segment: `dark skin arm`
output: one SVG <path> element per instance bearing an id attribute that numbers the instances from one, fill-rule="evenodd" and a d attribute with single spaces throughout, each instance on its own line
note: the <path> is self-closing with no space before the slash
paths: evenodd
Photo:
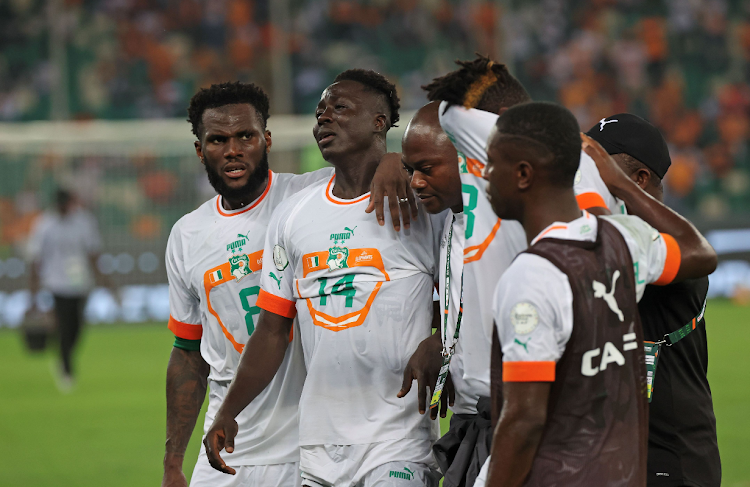
<path id="1" fill-rule="evenodd" d="M 184 455 L 202 406 L 207 390 L 207 379 L 209 372 L 209 367 L 202 357 L 199 351 L 189 351 L 178 348 L 173 348 L 167 370 L 167 434 L 162 487 L 177 487 L 188 486 L 182 469 Z"/>
<path id="2" fill-rule="evenodd" d="M 401 153 L 386 153 L 382 157 L 370 186 L 371 196 L 366 212 L 371 213 L 374 209 L 378 222 L 381 226 L 385 224 L 384 207 L 384 197 L 389 195 L 388 202 L 394 230 L 399 231 L 401 226 L 401 219 L 403 219 L 403 225 L 406 230 L 410 227 L 411 219 L 416 219 L 418 215 L 418 209 L 415 196 L 410 186 L 410 178 L 401 161 Z M 400 202 L 404 197 L 409 201 Z"/>
<path id="3" fill-rule="evenodd" d="M 438 329 L 435 333 L 421 342 L 409 361 L 404 371 L 404 377 L 401 389 L 396 396 L 400 398 L 405 397 L 411 389 L 413 381 L 417 379 L 419 414 L 424 414 L 430 403 L 425 389 L 429 387 L 432 392 L 435 387 L 443 359 L 441 353 L 442 349 L 439 302 L 433 302 L 433 322 L 432 327 Z M 447 407 L 454 404 L 455 396 L 455 390 L 449 373 L 446 381 L 439 406 L 429 410 L 431 419 L 436 419 L 439 411 L 441 417 L 445 418 L 447 414 Z"/>
<path id="4" fill-rule="evenodd" d="M 228 454 L 234 452 L 234 439 L 238 430 L 238 426 L 234 418 L 270 383 L 283 361 L 289 342 L 289 336 L 294 320 L 263 310 L 259 316 L 259 321 L 244 350 L 233 381 L 211 427 L 203 441 L 209 461 L 212 467 L 225 473 L 233 475 L 237 472 L 225 463 L 219 452 L 225 448 Z"/>
<path id="5" fill-rule="evenodd" d="M 503 382 L 503 405 L 502 412 L 494 433 L 487 484 L 489 486 L 517 487 L 523 484 L 528 475 L 541 440 L 546 421 L 549 395 L 552 382 Z"/>
<path id="6" fill-rule="evenodd" d="M 584 134 L 581 134 L 585 151 L 595 162 L 603 180 L 612 194 L 625 202 L 629 213 L 641 218 L 660 232 L 671 235 L 679 245 L 681 256 L 681 263 L 674 282 L 682 280 L 707 276 L 716 269 L 718 258 L 713 248 L 696 228 L 687 220 L 645 192 L 632 180 L 624 172 L 600 144 Z"/>

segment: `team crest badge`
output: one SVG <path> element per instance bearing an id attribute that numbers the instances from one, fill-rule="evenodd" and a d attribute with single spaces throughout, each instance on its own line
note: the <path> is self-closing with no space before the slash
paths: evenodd
<path id="1" fill-rule="evenodd" d="M 329 254 L 326 262 L 329 269 L 331 271 L 348 267 L 347 261 L 349 254 L 349 248 L 342 246 L 334 246 L 329 248 Z"/>
<path id="2" fill-rule="evenodd" d="M 468 174 L 468 169 L 466 156 L 461 152 L 457 150 L 458 158 L 459 170 L 460 174 Z"/>
<path id="3" fill-rule="evenodd" d="M 243 278 L 251 273 L 249 265 L 249 257 L 245 254 L 240 254 L 238 255 L 233 255 L 229 257 L 230 269 L 230 273 L 235 277 L 236 281 L 240 281 Z"/>

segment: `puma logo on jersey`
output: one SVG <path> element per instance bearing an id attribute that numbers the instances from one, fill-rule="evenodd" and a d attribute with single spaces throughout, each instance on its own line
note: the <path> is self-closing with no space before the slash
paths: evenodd
<path id="1" fill-rule="evenodd" d="M 343 232 L 330 234 L 330 240 L 334 241 L 334 244 L 343 244 L 348 239 L 352 238 L 354 234 L 354 230 L 357 226 L 352 227 L 354 228 L 344 227 L 345 231 Z"/>
<path id="2" fill-rule="evenodd" d="M 581 373 L 585 376 L 592 377 L 605 370 L 611 364 L 616 364 L 618 367 L 624 365 L 626 360 L 622 353 L 615 345 L 610 342 L 606 342 L 603 349 L 598 348 L 585 352 L 582 356 Z M 638 346 L 635 333 L 623 334 L 623 351 L 628 351 L 635 350 Z M 594 359 L 601 355 L 601 360 L 598 366 L 594 366 Z"/>
<path id="3" fill-rule="evenodd" d="M 414 472 L 404 466 L 404 471 L 391 470 L 389 473 L 389 478 L 396 478 L 408 480 L 414 480 Z"/>
<path id="4" fill-rule="evenodd" d="M 520 341 L 517 337 L 516 339 L 515 337 L 514 342 L 515 343 L 522 346 L 527 353 L 528 353 L 528 343 L 530 342 L 531 338 L 530 338 L 525 342 Z"/>
<path id="5" fill-rule="evenodd" d="M 616 283 L 620 275 L 620 271 L 616 270 L 613 275 L 612 286 L 608 294 L 606 290 L 606 285 L 594 280 L 592 284 L 595 298 L 602 298 L 611 310 L 613 312 L 618 316 L 620 322 L 624 322 L 624 317 L 622 311 L 620 310 L 614 295 Z"/>
<path id="6" fill-rule="evenodd" d="M 603 131 L 604 126 L 609 123 L 614 123 L 619 121 L 615 119 L 607 121 L 606 118 L 602 118 L 599 123 L 600 123 L 600 132 Z"/>
<path id="7" fill-rule="evenodd" d="M 270 276 L 276 281 L 279 289 L 280 289 L 281 281 L 282 278 L 283 280 L 283 276 L 281 276 L 277 277 L 274 272 L 270 272 Z"/>

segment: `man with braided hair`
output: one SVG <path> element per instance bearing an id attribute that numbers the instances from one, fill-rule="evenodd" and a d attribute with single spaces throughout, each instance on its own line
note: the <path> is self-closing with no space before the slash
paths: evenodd
<path id="1" fill-rule="evenodd" d="M 507 67 L 479 54 L 474 60 L 458 61 L 459 69 L 436 79 L 424 87 L 429 100 L 439 102 L 439 122 L 457 150 L 465 219 L 465 233 L 463 269 L 451 269 L 452 274 L 458 276 L 463 272 L 463 311 L 462 325 L 450 365 L 451 380 L 455 388 L 455 402 L 452 406 L 451 430 L 435 444 L 435 455 L 445 477 L 444 486 L 472 485 L 482 465 L 489 455 L 492 425 L 497 420 L 500 401 L 490 400 L 490 375 L 489 367 L 493 334 L 492 302 L 494 289 L 502 274 L 518 253 L 526 249 L 526 238 L 519 222 L 497 219 L 485 195 L 487 183 L 481 176 L 487 160 L 485 148 L 490 133 L 499 115 L 510 107 L 531 101 L 531 97 L 519 81 L 509 73 Z M 594 187 L 598 193 L 609 195 L 593 161 L 585 153 L 581 153 L 581 169 L 576 177 L 576 193 L 590 193 L 588 187 Z M 412 359 L 413 375 L 435 376 L 434 366 L 439 360 L 422 360 L 418 365 Z M 598 198 L 590 197 L 588 201 L 604 201 L 604 196 Z M 499 380 L 498 374 L 493 370 L 493 380 Z M 460 280 L 454 278 L 453 285 L 460 285 Z M 579 198 L 579 204 L 588 202 Z"/>

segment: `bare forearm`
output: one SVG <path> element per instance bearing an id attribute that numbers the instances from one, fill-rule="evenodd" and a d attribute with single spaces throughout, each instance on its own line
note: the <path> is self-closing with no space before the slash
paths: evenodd
<path id="1" fill-rule="evenodd" d="M 533 460 L 541 440 L 544 424 L 534 420 L 514 419 L 503 416 L 499 422 L 494 434 L 487 486 L 502 486 L 512 487 L 522 485 L 531 470 Z"/>
<path id="2" fill-rule="evenodd" d="M 177 348 L 173 348 L 167 370 L 167 431 L 165 464 L 172 458 L 182 458 L 185 452 L 206 395 L 209 367 L 198 351 L 188 351 Z"/>
<path id="3" fill-rule="evenodd" d="M 292 320 L 272 315 L 262 310 L 258 326 L 250 338 L 243 352 L 237 371 L 218 414 L 226 417 L 235 418 L 257 395 L 261 393 L 274 377 L 284 358 L 289 342 L 289 334 L 292 324 Z M 274 317 L 278 321 L 284 321 L 283 326 L 268 326 L 264 314 Z"/>
<path id="4" fill-rule="evenodd" d="M 715 270 L 717 263 L 717 257 L 715 251 L 699 231 L 686 219 L 648 194 L 629 179 L 623 178 L 615 184 L 611 185 L 610 189 L 613 194 L 624 201 L 630 214 L 635 215 L 641 218 L 660 232 L 671 235 L 679 245 L 681 253 L 681 262 L 680 269 L 677 275 L 677 280 L 706 276 Z"/>

